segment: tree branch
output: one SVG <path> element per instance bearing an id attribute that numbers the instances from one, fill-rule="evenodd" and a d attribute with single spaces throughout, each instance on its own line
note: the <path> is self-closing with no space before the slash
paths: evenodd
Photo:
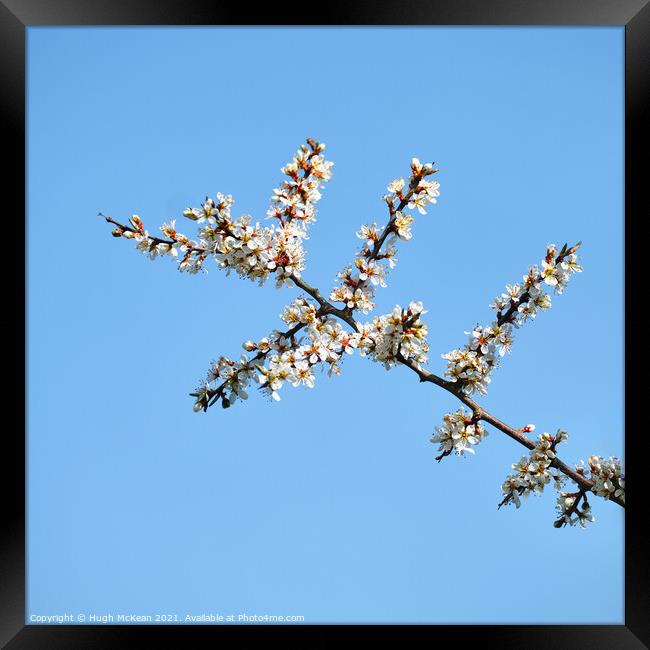
<path id="1" fill-rule="evenodd" d="M 361 253 L 370 263 L 390 257 L 390 253 L 382 254 L 382 247 L 391 233 L 396 232 L 404 238 L 409 238 L 394 224 L 413 196 L 413 203 L 423 211 L 420 197 L 426 192 L 424 178 L 436 172 L 431 165 L 422 166 L 415 158 L 412 162 L 413 170 L 406 193 L 402 193 L 403 181 L 395 182 L 388 189 L 400 200 L 398 204 L 389 196 L 385 197 L 389 210 L 389 220 L 380 235 L 368 237 L 374 244 L 371 249 L 369 244 Z M 421 382 L 431 383 L 449 392 L 472 410 L 475 423 L 482 420 L 508 436 L 529 450 L 533 450 L 537 445 L 521 430 L 509 426 L 488 412 L 463 391 L 463 381 L 449 381 L 420 366 L 416 361 L 403 355 L 400 348 L 394 356 L 394 360 L 413 371 Z M 200 261 L 215 251 L 194 245 L 184 237 L 176 238 L 174 229 L 164 231 L 171 239 L 156 238 L 147 233 L 138 217 L 131 218 L 132 227 L 100 214 L 110 223 L 117 226 L 113 233 L 117 238 L 128 232 L 130 238 L 146 238 L 153 248 L 162 245 L 170 249 L 181 242 L 187 258 L 196 253 Z M 285 276 L 318 303 L 317 317 L 332 315 L 344 322 L 356 332 L 363 333 L 363 327 L 353 318 L 353 311 L 359 307 L 350 302 L 343 308 L 338 308 L 322 295 L 318 288 L 311 285 L 294 270 Z M 314 170 L 319 154 L 325 146 L 308 139 L 311 150 L 300 163 L 286 168 L 286 172 L 297 184 L 297 191 L 305 203 L 309 201 L 307 188 L 300 186 L 299 168 L 303 170 L 302 181 L 315 172 L 317 179 L 327 177 L 328 172 Z M 568 515 L 576 511 L 580 502 L 595 484 L 579 470 L 574 470 L 555 456 L 550 465 L 575 482 L 580 490 Z M 512 295 L 509 304 L 503 299 L 498 303 L 496 323 L 499 327 L 507 323 L 515 324 L 519 306 L 531 299 L 531 289 L 526 289 L 522 294 Z M 204 411 L 221 397 L 225 408 L 230 404 L 225 392 L 233 376 L 214 388 L 203 387 L 198 404 Z M 271 351 L 270 345 L 241 365 L 235 373 L 252 371 L 257 362 L 264 360 Z M 559 264 L 579 247 L 579 243 L 568 249 L 566 244 L 553 260 L 552 248 L 548 249 L 545 268 L 553 262 Z M 220 233 L 243 241 L 231 230 L 229 218 L 216 223 Z M 291 339 L 308 324 L 302 322 L 279 334 L 279 338 Z M 293 207 L 276 214 L 282 226 L 294 218 Z M 365 275 L 356 279 L 348 278 L 349 284 L 355 291 L 366 286 L 368 279 Z M 611 494 L 608 499 L 624 508 L 624 500 Z M 275 267 L 264 272 L 273 273 L 279 269 Z M 537 281 L 543 277 L 535 270 Z"/>

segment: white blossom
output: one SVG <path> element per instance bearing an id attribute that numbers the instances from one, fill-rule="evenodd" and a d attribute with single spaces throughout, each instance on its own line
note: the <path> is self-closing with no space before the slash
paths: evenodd
<path id="1" fill-rule="evenodd" d="M 554 521 L 554 526 L 558 528 L 565 525 L 576 526 L 574 525 L 579 524 L 581 528 L 585 528 L 588 522 L 594 522 L 595 518 L 591 513 L 591 508 L 583 493 L 570 493 L 560 492 L 556 501 L 556 509 L 560 515 L 558 520 Z"/>
<path id="2" fill-rule="evenodd" d="M 595 455 L 588 457 L 589 471 L 589 476 L 594 483 L 592 490 L 595 494 L 606 499 L 613 497 L 620 499 L 624 504 L 625 500 L 625 481 L 621 461 L 615 457 L 611 457 L 608 459 Z"/>
<path id="3" fill-rule="evenodd" d="M 536 445 L 530 452 L 528 456 L 524 456 L 516 463 L 512 465 L 514 472 L 508 476 L 502 486 L 503 499 L 500 505 L 514 503 L 518 509 L 521 504 L 521 497 L 527 498 L 531 493 L 541 493 L 554 476 L 550 471 L 550 467 L 556 457 L 555 450 L 556 445 L 567 440 L 568 434 L 559 430 L 555 437 L 545 432 L 539 435 Z"/>
<path id="4" fill-rule="evenodd" d="M 454 451 L 457 455 L 462 455 L 466 452 L 476 454 L 472 447 L 479 444 L 488 432 L 473 415 L 462 408 L 451 414 L 443 415 L 443 425 L 436 428 L 436 433 L 431 437 L 431 442 L 439 444 L 439 449 L 442 453 L 437 457 L 437 461 Z"/>
<path id="5" fill-rule="evenodd" d="M 383 363 L 387 369 L 396 364 L 398 354 L 406 360 L 411 360 L 418 364 L 426 363 L 429 348 L 426 338 L 428 331 L 427 326 L 420 320 L 420 316 L 426 312 L 420 302 L 411 302 L 407 308 L 403 309 L 398 305 L 388 314 L 374 318 L 372 322 L 361 326 L 359 349 L 362 355 L 370 355 L 373 360 Z"/>
<path id="6" fill-rule="evenodd" d="M 387 188 L 390 193 L 397 194 L 401 193 L 405 185 L 405 182 L 403 178 L 399 178 L 392 181 L 388 184 Z"/>
<path id="7" fill-rule="evenodd" d="M 316 318 L 317 308 L 307 300 L 304 298 L 300 297 L 293 302 L 292 304 L 285 307 L 281 317 L 284 322 L 290 325 L 299 323 L 308 324 L 313 322 Z"/>

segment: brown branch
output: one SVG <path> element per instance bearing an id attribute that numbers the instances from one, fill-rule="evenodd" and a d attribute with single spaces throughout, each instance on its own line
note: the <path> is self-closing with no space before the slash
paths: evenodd
<path id="1" fill-rule="evenodd" d="M 316 288 L 310 285 L 301 277 L 291 274 L 289 277 L 297 286 L 307 293 L 319 303 L 320 309 L 319 308 L 320 315 L 333 314 L 345 322 L 354 329 L 358 331 L 358 325 L 351 314 L 351 310 L 347 309 L 340 309 L 336 307 L 322 296 L 321 292 Z"/>
<path id="2" fill-rule="evenodd" d="M 134 228 L 118 222 L 111 217 L 99 213 L 98 216 L 102 216 L 107 222 L 115 225 L 124 232 L 124 231 L 133 233 L 145 237 L 150 240 L 155 244 L 164 244 L 171 247 L 175 244 L 179 243 L 178 241 L 170 239 L 165 239 L 153 236 L 147 233 L 146 235 L 142 232 Z M 210 251 L 201 247 L 191 246 L 189 243 L 185 245 L 190 251 L 205 255 L 210 254 Z"/>

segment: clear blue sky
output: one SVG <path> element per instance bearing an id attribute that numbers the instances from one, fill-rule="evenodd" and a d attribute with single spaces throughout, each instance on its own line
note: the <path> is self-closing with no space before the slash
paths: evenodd
<path id="1" fill-rule="evenodd" d="M 497 512 L 501 483 L 524 450 L 494 429 L 472 457 L 433 462 L 437 446 L 428 441 L 443 415 L 459 406 L 453 397 L 400 368 L 388 372 L 364 358 L 349 358 L 339 378 L 318 375 L 316 389 L 284 387 L 280 404 L 254 393 L 246 404 L 195 415 L 189 393 L 218 354 L 239 355 L 243 339 L 258 339 L 282 324 L 277 315 L 298 293 L 227 277 L 209 263 L 209 275 L 182 276 L 168 260 L 149 261 L 129 242 L 113 239 L 98 210 L 122 220 L 137 212 L 150 230 L 218 191 L 235 195 L 234 215 L 248 212 L 262 221 L 282 167 L 307 135 L 322 140 L 335 166 L 308 243 L 307 280 L 327 291 L 360 244 L 354 233 L 361 224 L 386 219 L 382 197 L 388 180 L 407 174 L 410 157 L 436 161 L 442 196 L 417 222 L 411 242 L 400 244 L 398 265 L 378 295 L 377 315 L 412 300 L 422 300 L 429 312 L 431 370 L 444 372 L 441 354 L 466 342 L 465 330 L 492 319 L 491 299 L 543 257 L 546 244 L 582 241 L 584 273 L 576 275 L 551 310 L 521 330 L 482 404 L 514 427 L 535 422 L 538 433 L 563 428 L 571 434 L 562 457 L 571 464 L 592 454 L 623 456 L 623 27 L 602 28 L 198 29 L 30 28 L 28 35 L 28 536 L 28 614 L 302 614 L 307 622 L 558 623 L 621 623 L 623 619 L 623 512 L 595 496 L 591 500 L 597 522 L 588 529 L 553 529 L 555 492 Z"/>

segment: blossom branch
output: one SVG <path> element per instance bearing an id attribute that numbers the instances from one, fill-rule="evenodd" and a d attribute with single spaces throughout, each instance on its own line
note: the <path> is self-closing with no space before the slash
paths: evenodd
<path id="1" fill-rule="evenodd" d="M 217 386 L 213 388 L 206 387 L 202 390 L 189 394 L 197 399 L 195 403 L 195 411 L 201 410 L 205 411 L 217 401 L 221 399 L 223 408 L 228 408 L 232 402 L 225 396 L 225 392 L 228 388 L 233 386 L 233 382 L 239 382 L 241 378 L 239 377 L 240 373 L 244 373 L 248 374 L 252 373 L 257 363 L 264 360 L 272 350 L 272 346 L 263 344 L 261 348 L 256 345 L 255 348 L 250 344 L 250 348 L 259 350 L 251 359 L 241 363 L 238 367 L 231 372 L 229 377 Z M 278 339 L 292 339 L 306 324 L 300 323 L 284 332 L 278 333 Z M 227 363 L 231 368 L 235 368 L 236 362 Z M 241 390 L 237 396 L 241 397 Z"/>
<path id="2" fill-rule="evenodd" d="M 491 425 L 529 450 L 503 484 L 502 506 L 513 502 L 519 508 L 522 497 L 541 492 L 551 479 L 560 493 L 556 506 L 561 515 L 553 524 L 558 527 L 593 521 L 586 495 L 590 491 L 625 508 L 625 483 L 619 459 L 589 456 L 589 465 L 572 468 L 558 458 L 555 447 L 568 439 L 568 433 L 559 430 L 555 436 L 543 432 L 535 441 L 526 436 L 535 426 L 514 429 L 488 412 L 470 396 L 475 392 L 486 394 L 492 372 L 512 345 L 512 332 L 552 305 L 545 288 L 551 288 L 561 295 L 571 275 L 582 270 L 575 255 L 581 243 L 556 249 L 551 243 L 540 266 L 532 266 L 521 282 L 509 286 L 492 304 L 497 316 L 489 326 L 472 328 L 467 345 L 441 356 L 448 361 L 444 378 L 422 367 L 428 360 L 427 326 L 420 318 L 426 311 L 418 301 L 362 324 L 354 318 L 354 311 L 370 312 L 376 286 L 386 287 L 385 274 L 396 264 L 396 240 L 410 240 L 413 218 L 406 209 L 426 214 L 425 205 L 437 202 L 439 183 L 425 179 L 438 171 L 429 163 L 422 164 L 414 157 L 408 182 L 401 178 L 390 182 L 385 200 L 389 210 L 386 226 L 364 225 L 356 235 L 365 242 L 351 265 L 339 273 L 340 284 L 326 297 L 301 276 L 306 262 L 302 242 L 315 216 L 320 187 L 331 177 L 331 163 L 322 158 L 323 144 L 309 138 L 282 171 L 287 178 L 274 191 L 267 217 L 276 221 L 272 227 L 252 226 L 249 215 L 231 219 L 232 197 L 218 193 L 216 201 L 207 197 L 201 208 L 186 208 L 184 217 L 203 225 L 196 242 L 177 232 L 173 221 L 160 227 L 166 238 L 150 236 L 137 214 L 126 225 L 101 214 L 114 227 L 113 236 L 136 240 L 138 248 L 153 258 L 165 254 L 179 259 L 179 270 L 197 273 L 208 255 L 214 256 L 220 267 L 261 284 L 274 274 L 277 286 L 296 286 L 316 302 L 300 297 L 285 308 L 281 318 L 289 326 L 284 332 L 276 331 L 259 342 L 247 341 L 242 345 L 247 353 L 256 353 L 249 359 L 245 353 L 237 362 L 222 356 L 211 367 L 206 380 L 193 394 L 195 410 L 205 411 L 219 400 L 226 409 L 238 399 L 246 399 L 250 380 L 259 382 L 260 389 L 278 401 L 283 382 L 314 387 L 314 366 L 329 363 L 329 374 L 339 374 L 341 359 L 355 350 L 390 368 L 400 363 L 415 373 L 421 382 L 429 382 L 449 392 L 471 410 L 462 408 L 443 417 L 443 423 L 431 440 L 440 444 L 439 461 L 452 454 L 475 453 L 473 448 L 488 434 L 481 422 Z M 578 485 L 578 492 L 559 491 L 567 479 Z"/>
<path id="3" fill-rule="evenodd" d="M 403 178 L 392 181 L 388 186 L 389 194 L 383 197 L 389 208 L 389 219 L 387 225 L 381 228 L 377 224 L 363 225 L 356 236 L 365 241 L 354 262 L 355 271 L 352 266 L 347 266 L 337 275 L 342 282 L 332 290 L 329 297 L 331 301 L 344 303 L 346 311 L 351 314 L 353 310 L 360 310 L 367 314 L 374 306 L 373 299 L 376 286 L 386 287 L 385 277 L 389 270 L 379 262 L 387 262 L 390 269 L 394 268 L 396 261 L 396 252 L 395 243 L 397 239 L 408 240 L 412 237 L 411 228 L 413 217 L 404 212 L 405 208 L 416 209 L 422 214 L 426 214 L 425 207 L 427 203 L 435 204 L 439 186 L 437 182 L 424 179 L 437 172 L 431 163 L 422 164 L 416 157 L 411 162 L 411 174 L 406 192 L 403 191 L 406 184 Z"/>

